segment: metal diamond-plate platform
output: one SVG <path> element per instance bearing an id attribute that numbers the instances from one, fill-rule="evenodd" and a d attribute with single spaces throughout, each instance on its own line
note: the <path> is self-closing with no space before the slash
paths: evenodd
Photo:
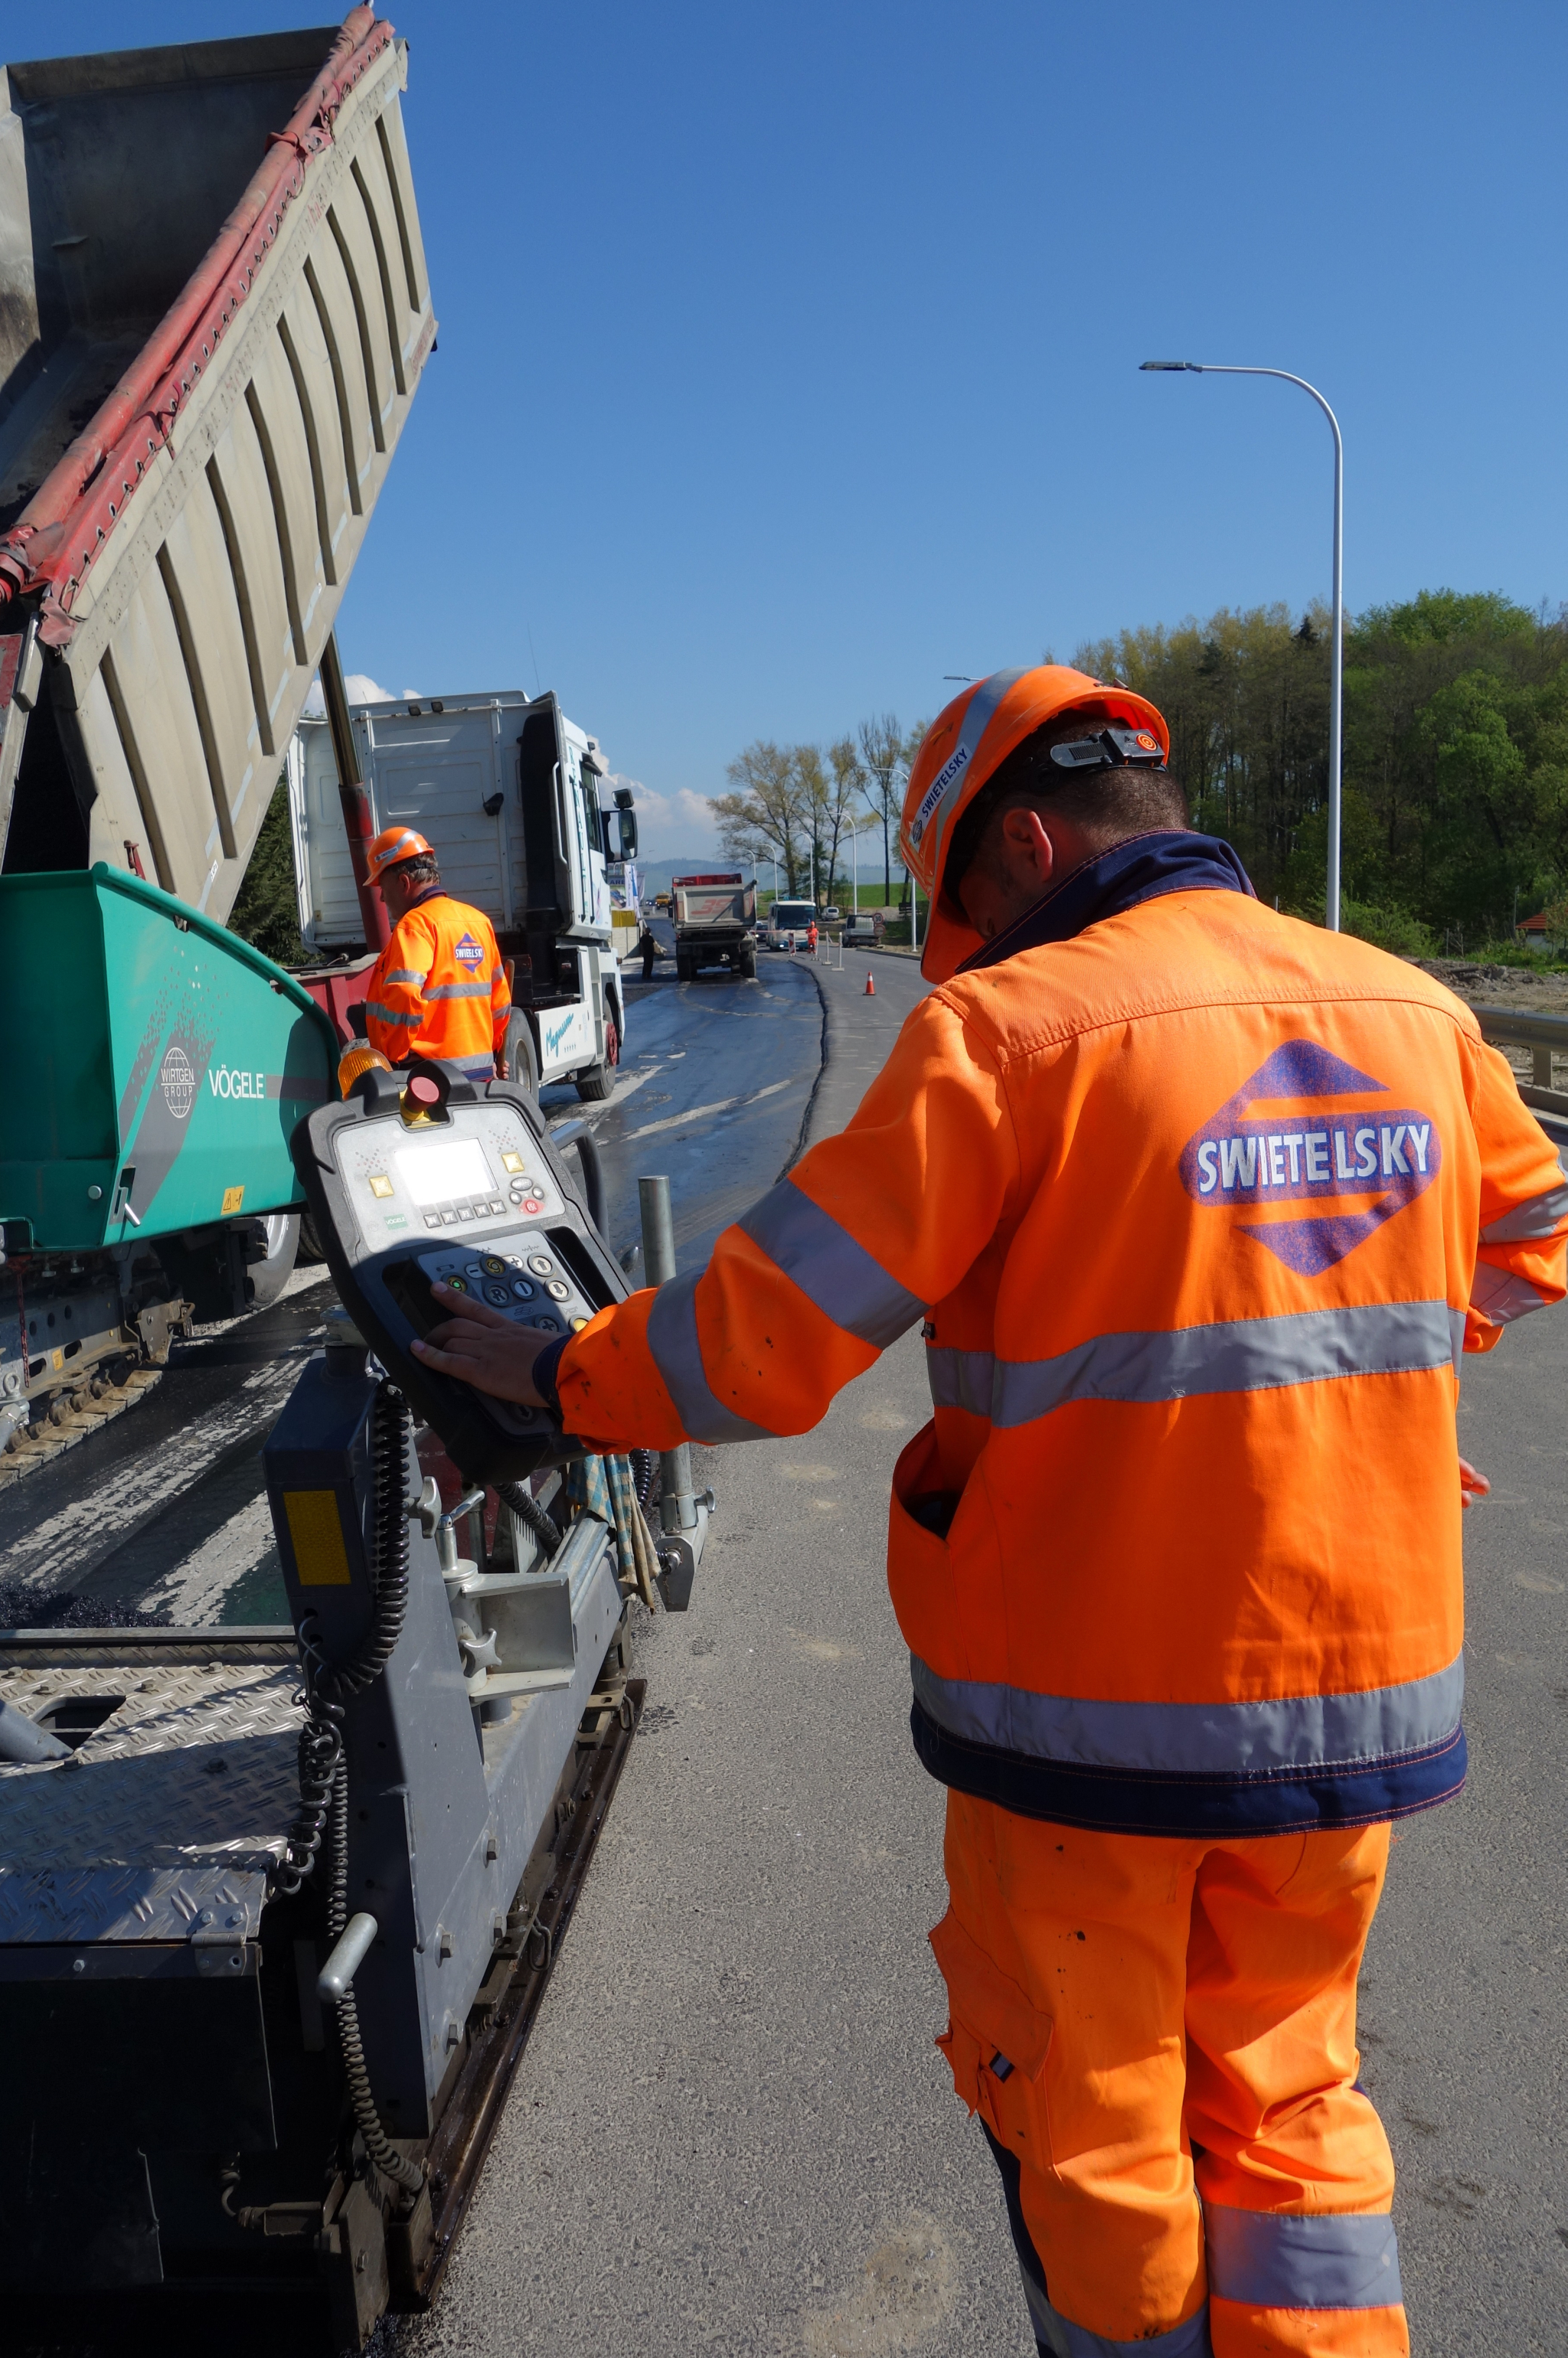
<path id="1" fill-rule="evenodd" d="M 297 1805 L 298 1666 L 291 1635 L 234 1641 L 231 1633 L 32 1632 L 0 1639 L 0 1697 L 33 1717 L 67 1697 L 123 1697 L 114 1711 L 66 1761 L 37 1765 L 0 1763 L 0 1943 L 157 1941 L 233 1942 L 256 1935 L 269 1872 L 280 1856 Z"/>

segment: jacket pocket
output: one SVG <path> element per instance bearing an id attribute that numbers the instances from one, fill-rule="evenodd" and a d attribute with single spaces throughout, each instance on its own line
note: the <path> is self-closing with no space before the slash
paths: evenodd
<path id="1" fill-rule="evenodd" d="M 972 2114 L 979 2114 L 999 2143 L 1018 2157 L 1023 2165 L 1044 2172 L 1052 2167 L 1049 2112 L 1044 2076 L 1054 2027 L 962 1927 L 950 1910 L 929 1937 L 949 1994 L 949 2026 L 936 2041 L 952 2069 L 956 2091 Z"/>
<path id="2" fill-rule="evenodd" d="M 934 1517 L 925 1503 L 943 1494 L 944 1481 L 934 1421 L 925 1425 L 903 1451 L 895 1466 L 890 1509 L 888 1574 L 890 1593 L 902 1633 L 913 1654 L 952 1675 L 957 1633 L 952 1563 L 946 1534 L 929 1527 Z"/>

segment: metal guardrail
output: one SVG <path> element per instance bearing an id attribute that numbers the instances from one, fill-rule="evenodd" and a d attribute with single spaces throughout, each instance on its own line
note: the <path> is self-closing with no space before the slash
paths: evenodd
<path id="1" fill-rule="evenodd" d="M 1552 1051 L 1568 1057 L 1568 1015 L 1531 1014 L 1514 1010 L 1477 1006 L 1473 1009 L 1484 1038 L 1493 1045 L 1528 1047 L 1532 1054 L 1532 1078 L 1518 1084 L 1521 1099 L 1533 1109 L 1568 1119 L 1568 1092 L 1552 1087 Z"/>

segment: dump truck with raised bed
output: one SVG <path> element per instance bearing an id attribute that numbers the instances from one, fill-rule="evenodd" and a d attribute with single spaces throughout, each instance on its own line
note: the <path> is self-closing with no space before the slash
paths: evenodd
<path id="1" fill-rule="evenodd" d="M 0 919 L 13 1039 L 25 1043 L 27 1068 L 0 1141 L 0 1444 L 48 1449 L 51 1425 L 113 1409 L 118 1382 L 161 1361 L 172 1332 L 276 1293 L 292 1265 L 301 1195 L 285 1151 L 292 1123 L 331 1090 L 337 1035 L 311 996 L 224 928 L 436 333 L 400 106 L 407 53 L 389 25 L 361 6 L 341 27 L 12 65 L 0 71 Z"/>
<path id="2" fill-rule="evenodd" d="M 755 882 L 738 871 L 720 871 L 672 878 L 672 913 L 675 925 L 677 979 L 690 981 L 702 968 L 722 964 L 745 978 L 754 979 L 757 969 Z"/>
<path id="3" fill-rule="evenodd" d="M 607 868 L 635 858 L 637 837 L 631 788 L 611 784 L 601 747 L 564 715 L 555 696 L 512 690 L 358 702 L 348 708 L 352 763 L 369 798 L 373 828 L 403 824 L 422 832 L 437 855 L 446 887 L 490 916 L 511 971 L 514 1011 L 507 1048 L 508 1071 L 530 1088 L 567 1079 L 590 1102 L 610 1098 L 626 1030 Z M 336 973 L 321 968 L 318 986 L 330 990 L 334 1014 L 348 1018 L 363 993 L 365 922 L 340 806 L 340 757 L 328 717 L 302 719 L 289 752 L 288 779 L 301 936 L 314 958 L 345 960 Z"/>

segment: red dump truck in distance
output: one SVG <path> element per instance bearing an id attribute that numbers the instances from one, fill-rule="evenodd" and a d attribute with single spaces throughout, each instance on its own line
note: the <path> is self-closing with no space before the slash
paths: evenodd
<path id="1" fill-rule="evenodd" d="M 723 964 L 744 978 L 756 978 L 755 883 L 738 871 L 720 871 L 671 878 L 672 913 L 676 935 L 677 978 L 683 981 L 693 979 L 700 968 Z"/>

